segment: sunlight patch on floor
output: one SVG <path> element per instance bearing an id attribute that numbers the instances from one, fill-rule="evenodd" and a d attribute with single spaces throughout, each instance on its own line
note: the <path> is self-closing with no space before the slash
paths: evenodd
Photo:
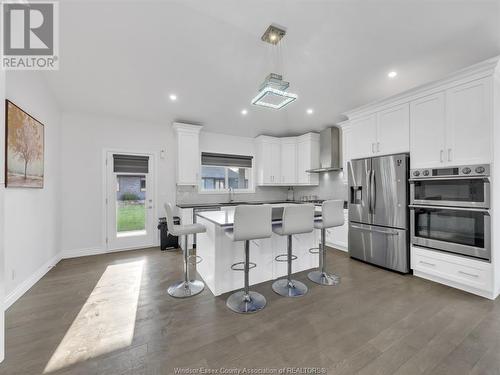
<path id="1" fill-rule="evenodd" d="M 111 265 L 108 266 L 55 351 L 44 369 L 44 373 L 49 373 L 98 356 L 129 346 L 134 336 L 135 321 L 144 262 L 144 260 Z"/>

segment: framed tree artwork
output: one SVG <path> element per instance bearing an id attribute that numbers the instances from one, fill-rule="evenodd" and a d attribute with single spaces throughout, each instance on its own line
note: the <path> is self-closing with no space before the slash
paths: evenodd
<path id="1" fill-rule="evenodd" d="M 5 108 L 6 124 L 6 145 L 5 149 L 6 155 L 5 177 L 6 187 L 31 188 L 43 188 L 44 182 L 44 125 L 17 106 L 8 100 L 6 100 Z"/>

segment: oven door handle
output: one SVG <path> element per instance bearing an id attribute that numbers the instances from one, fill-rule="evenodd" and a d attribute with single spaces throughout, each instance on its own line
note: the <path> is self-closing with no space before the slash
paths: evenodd
<path id="1" fill-rule="evenodd" d="M 453 180 L 473 180 L 471 179 L 477 180 L 481 179 L 485 181 L 486 182 L 490 183 L 490 177 L 480 176 L 461 176 L 457 177 L 453 176 L 453 177 L 448 176 L 446 177 L 442 177 L 410 178 L 408 182 L 413 183 L 417 181 L 432 181 Z"/>
<path id="2" fill-rule="evenodd" d="M 413 205 L 409 205 L 409 209 L 418 208 L 434 209 L 449 210 L 462 211 L 477 212 L 481 212 L 485 214 L 490 215 L 491 214 L 489 209 L 469 208 L 460 207 L 442 206 L 422 205 L 417 205 L 411 204 Z"/>

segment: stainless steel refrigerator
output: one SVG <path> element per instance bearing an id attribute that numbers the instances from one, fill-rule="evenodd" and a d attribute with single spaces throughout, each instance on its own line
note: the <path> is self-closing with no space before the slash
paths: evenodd
<path id="1" fill-rule="evenodd" d="M 408 198 L 409 154 L 393 155 L 353 160 L 348 165 L 349 203 L 349 239 L 348 246 L 350 256 L 363 261 L 404 273 L 409 273 L 409 267 Z"/>

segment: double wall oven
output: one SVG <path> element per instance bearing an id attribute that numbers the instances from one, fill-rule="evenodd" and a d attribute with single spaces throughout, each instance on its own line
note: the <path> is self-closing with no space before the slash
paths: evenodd
<path id="1" fill-rule="evenodd" d="M 472 257 L 490 261 L 491 255 L 490 183 L 489 175 L 490 171 L 489 164 L 446 168 L 428 169 L 411 170 L 410 187 L 410 231 L 412 244 L 424 247 Z"/>

